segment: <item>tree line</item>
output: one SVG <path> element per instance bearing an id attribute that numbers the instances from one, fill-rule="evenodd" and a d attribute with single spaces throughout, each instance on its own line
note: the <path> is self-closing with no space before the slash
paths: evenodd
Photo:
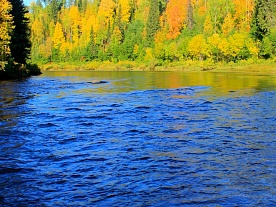
<path id="1" fill-rule="evenodd" d="M 276 0 L 136 0 L 38 0 L 30 5 L 28 14 L 21 0 L 0 0 L 4 13 L 0 9 L 1 15 L 1 25 L 4 21 L 6 30 L 1 30 L 0 38 L 1 58 L 4 59 L 12 57 L 15 61 L 24 64 L 30 52 L 32 61 L 37 62 L 42 61 L 46 62 L 71 61 L 110 61 L 115 62 L 127 60 L 134 61 L 157 61 L 162 64 L 176 61 L 199 60 L 204 60 L 212 62 L 235 62 L 260 58 L 275 58 L 276 50 Z M 23 36 L 16 32 L 16 28 L 26 31 Z M 21 16 L 16 18 L 16 14 L 13 10 L 20 11 Z M 28 18 L 30 30 L 27 29 Z M 14 22 L 20 22 L 19 26 Z M 20 9 L 15 9 L 20 5 Z M 30 41 L 32 45 L 30 50 Z"/>
<path id="2" fill-rule="evenodd" d="M 260 58 L 275 58 L 276 38 L 276 8 L 275 10 L 276 0 L 143 0 L 46 0 L 38 1 L 30 5 L 31 36 L 32 46 L 32 59 L 36 61 L 43 60 L 47 62 L 56 61 L 67 61 L 71 60 L 80 61 L 85 60 L 110 61 L 115 62 L 123 60 L 139 61 L 152 60 L 157 60 L 161 62 L 166 62 L 192 60 L 208 60 L 214 62 L 226 62 Z"/>

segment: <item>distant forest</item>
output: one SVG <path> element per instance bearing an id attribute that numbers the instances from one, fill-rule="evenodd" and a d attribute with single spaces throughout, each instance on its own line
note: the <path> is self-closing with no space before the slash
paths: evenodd
<path id="1" fill-rule="evenodd" d="M 204 60 L 212 62 L 237 62 L 243 60 L 252 60 L 260 58 L 267 59 L 275 59 L 276 51 L 276 0 L 141 0 L 39 0 L 30 4 L 25 17 L 29 19 L 31 47 L 30 54 L 31 60 L 35 62 L 41 61 L 46 62 L 89 61 L 109 61 L 113 62 L 124 61 L 158 61 L 163 63 L 192 60 Z M 7 47 L 12 39 L 6 38 L 3 43 L 3 36 L 0 36 L 1 54 L 12 52 L 12 47 Z M 7 34 L 14 29 L 11 18 L 7 17 Z M 10 2 L 23 0 L 0 0 L 0 2 Z M 1 11 L 1 17 L 0 25 L 3 23 Z M 4 35 L 1 28 L 1 35 Z M 26 51 L 26 56 L 30 52 Z M 7 11 L 12 10 L 8 7 Z"/>

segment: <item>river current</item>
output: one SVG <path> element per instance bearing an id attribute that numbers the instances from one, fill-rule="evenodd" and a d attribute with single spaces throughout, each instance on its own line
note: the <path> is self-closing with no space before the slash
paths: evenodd
<path id="1" fill-rule="evenodd" d="M 40 76 L 18 81 L 0 81 L 0 206 L 220 206 L 276 206 L 276 76 L 259 76 L 236 74 L 211 73 L 155 72 L 95 72 L 47 72 Z M 103 80 L 108 82 L 100 84 L 91 84 L 96 80 Z"/>

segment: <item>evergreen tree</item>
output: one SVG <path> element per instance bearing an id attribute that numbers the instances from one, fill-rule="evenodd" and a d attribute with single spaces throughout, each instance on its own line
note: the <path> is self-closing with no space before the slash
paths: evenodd
<path id="1" fill-rule="evenodd" d="M 62 0 L 51 0 L 47 1 L 50 3 L 47 6 L 48 11 L 48 15 L 52 18 L 53 18 L 55 24 L 57 21 L 57 19 L 58 13 L 61 9 L 63 5 L 63 4 Z"/>
<path id="2" fill-rule="evenodd" d="M 16 63 L 26 64 L 27 59 L 29 58 L 31 46 L 30 37 L 29 21 L 25 14 L 29 12 L 28 11 L 24 5 L 22 0 L 9 0 L 12 6 L 12 11 L 11 9 L 10 13 L 13 17 L 14 25 L 14 29 L 11 37 L 10 45 L 11 55 Z"/>
<path id="3" fill-rule="evenodd" d="M 151 0 L 150 3 L 148 19 L 146 25 L 146 46 L 150 47 L 153 45 L 154 37 L 154 36 L 156 32 L 159 28 L 159 13 L 160 15 L 159 8 L 159 4 L 158 0 Z"/>
<path id="4" fill-rule="evenodd" d="M 96 44 L 94 38 L 94 34 L 95 36 L 93 28 L 93 26 L 90 33 L 90 39 L 87 46 L 86 51 L 86 56 L 89 60 L 93 60 L 97 58 L 98 56 L 99 48 Z"/>
<path id="5" fill-rule="evenodd" d="M 251 31 L 251 33 L 255 39 L 262 41 L 269 33 L 270 29 L 276 24 L 276 0 L 256 0 L 255 3 L 255 8 L 252 20 Z"/>

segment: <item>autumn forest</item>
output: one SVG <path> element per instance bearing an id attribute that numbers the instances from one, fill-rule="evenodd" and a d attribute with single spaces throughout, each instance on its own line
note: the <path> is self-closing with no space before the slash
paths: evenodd
<path id="1" fill-rule="evenodd" d="M 214 62 L 223 61 L 227 62 L 258 58 L 271 58 L 275 57 L 276 37 L 275 0 L 266 1 L 262 0 L 156 0 L 74 0 L 69 1 L 63 0 L 50 0 L 42 2 L 38 1 L 30 6 L 30 16 L 32 51 L 31 56 L 34 61 L 42 60 L 49 61 L 88 60 L 109 61 L 116 62 L 126 60 L 136 61 L 157 60 L 163 62 L 194 60 L 206 60 Z"/>
<path id="2" fill-rule="evenodd" d="M 213 63 L 222 62 L 237 62 L 246 60 L 267 59 L 275 60 L 276 48 L 276 0 L 150 0 L 39 0 L 30 4 L 25 17 L 29 19 L 31 47 L 29 59 L 33 62 L 48 62 L 87 61 L 112 62 L 116 63 L 120 61 L 148 62 L 154 61 L 158 64 L 164 64 L 174 62 L 197 61 L 205 61 Z M 2 47 L 9 44 L 10 40 L 8 34 L 6 40 L 3 36 L 2 28 L 0 40 L 2 54 L 6 53 L 6 57 L 10 52 L 9 47 Z M 13 24 L 14 20 L 8 15 L 5 20 L 1 20 L 1 25 L 4 21 L 7 34 L 14 29 Z M 8 12 L 11 8 L 9 2 L 22 0 L 0 0 L 2 2 L 6 2 L 2 7 Z M 4 14 L 1 10 L 1 18 Z"/>

